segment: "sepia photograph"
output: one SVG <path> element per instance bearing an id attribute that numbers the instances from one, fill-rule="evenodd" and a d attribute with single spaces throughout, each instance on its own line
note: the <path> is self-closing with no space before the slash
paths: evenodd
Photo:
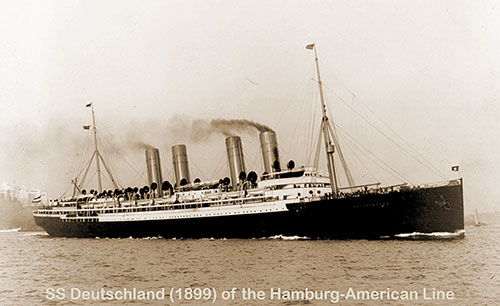
<path id="1" fill-rule="evenodd" d="M 500 4 L 497 0 L 380 1 L 314 0 L 183 0 L 68 0 L 0 0 L 0 305 L 484 305 L 496 305 L 500 299 Z"/>

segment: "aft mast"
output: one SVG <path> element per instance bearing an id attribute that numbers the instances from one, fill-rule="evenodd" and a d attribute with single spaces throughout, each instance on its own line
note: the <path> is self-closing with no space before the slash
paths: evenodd
<path id="1" fill-rule="evenodd" d="M 314 43 L 306 46 L 306 49 L 314 50 L 315 56 L 315 61 L 320 95 L 322 114 L 321 131 L 323 135 L 326 150 L 327 158 L 327 165 L 331 187 L 333 195 L 336 196 L 338 189 L 338 185 L 337 178 L 334 165 L 334 155 L 335 148 L 331 141 L 329 131 L 329 120 L 327 115 L 326 106 L 324 99 L 322 83 L 319 68 L 319 63 L 316 48 Z"/>
<path id="2" fill-rule="evenodd" d="M 327 157 L 327 166 L 333 195 L 336 196 L 339 188 L 337 176 L 335 169 L 334 158 L 335 147 L 332 142 L 332 138 L 338 150 L 338 154 L 346 175 L 350 187 L 352 188 L 355 184 L 339 145 L 337 137 L 327 115 L 326 104 L 324 98 L 323 88 L 319 68 L 319 62 L 315 43 L 306 46 L 306 49 L 314 51 L 319 90 L 321 103 L 322 115 L 321 127 L 320 132 L 315 160 L 315 166 L 317 166 L 319 155 L 320 142 L 321 134 L 323 134 Z"/>

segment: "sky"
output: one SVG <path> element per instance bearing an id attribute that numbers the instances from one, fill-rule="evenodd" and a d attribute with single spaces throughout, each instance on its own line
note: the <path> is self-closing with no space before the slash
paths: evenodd
<path id="1" fill-rule="evenodd" d="M 223 135 L 200 129 L 213 119 L 248 119 L 276 130 L 282 165 L 292 158 L 299 165 L 311 164 L 320 113 L 313 52 L 303 48 L 310 43 L 316 43 L 329 114 L 336 125 L 343 151 L 357 183 L 381 182 L 386 185 L 404 181 L 421 184 L 464 177 L 465 212 L 500 210 L 500 93 L 500 2 L 492 1 L 215 1 L 0 1 L 0 182 L 46 190 L 52 198 L 71 193 L 70 182 L 86 164 L 92 152 L 92 134 L 81 127 L 92 123 L 90 111 L 84 104 L 94 103 L 100 150 L 122 187 L 146 185 L 144 144 L 160 148 L 164 177 L 173 181 L 170 146 L 181 143 L 187 145 L 192 177 L 208 180 L 228 176 Z M 247 169 L 263 172 L 257 133 L 249 129 L 231 132 L 242 137 Z M 95 188 L 95 175 L 89 175 L 87 189 Z M 389 165 L 398 175 L 389 175 L 387 166 L 379 167 L 375 163 Z M 453 165 L 460 165 L 460 172 L 451 172 Z"/>

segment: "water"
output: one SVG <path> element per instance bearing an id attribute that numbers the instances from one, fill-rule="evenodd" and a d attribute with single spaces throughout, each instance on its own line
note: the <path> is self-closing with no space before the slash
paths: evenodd
<path id="1" fill-rule="evenodd" d="M 467 227 L 465 239 L 445 240 L 389 240 L 369 241 L 365 240 L 323 241 L 304 240 L 299 237 L 291 239 L 215 240 L 120 239 L 77 239 L 51 238 L 44 233 L 0 232 L 0 305 L 62 304 L 77 305 L 90 303 L 123 304 L 123 300 L 85 300 L 77 297 L 77 292 L 105 290 L 112 292 L 127 290 L 165 290 L 164 300 L 128 300 L 127 303 L 172 305 L 170 288 L 211 288 L 205 293 L 217 294 L 215 305 L 389 305 L 411 304 L 490 305 L 500 302 L 500 227 L 488 226 L 484 227 Z M 341 298 L 334 304 L 330 298 L 278 300 L 276 296 L 271 300 L 270 289 L 312 291 L 330 290 L 346 294 L 348 290 L 395 291 L 400 294 L 404 291 L 417 291 L 419 300 L 402 301 L 396 299 L 370 300 L 358 300 Z M 453 292 L 455 299 L 423 300 L 424 287 L 430 297 L 433 290 Z M 263 300 L 243 300 L 242 288 L 265 291 Z M 196 300 L 179 300 L 174 291 L 173 297 L 176 305 L 211 305 L 212 301 Z M 55 294 L 50 295 L 50 288 L 64 290 L 65 297 L 59 302 Z M 236 288 L 234 299 L 223 300 L 221 295 L 232 288 Z"/>

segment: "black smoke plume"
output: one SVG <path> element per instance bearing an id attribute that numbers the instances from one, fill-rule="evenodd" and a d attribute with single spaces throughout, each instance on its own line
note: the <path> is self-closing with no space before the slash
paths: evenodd
<path id="1" fill-rule="evenodd" d="M 221 133 L 227 136 L 232 135 L 232 131 L 243 131 L 241 132 L 247 131 L 250 129 L 257 129 L 259 133 L 270 131 L 274 131 L 269 127 L 254 121 L 242 119 L 215 119 L 210 121 L 210 124 L 214 131 Z"/>

